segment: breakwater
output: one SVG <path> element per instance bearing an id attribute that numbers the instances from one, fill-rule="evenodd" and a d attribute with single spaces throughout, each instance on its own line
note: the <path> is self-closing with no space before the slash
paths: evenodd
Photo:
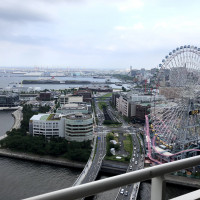
<path id="1" fill-rule="evenodd" d="M 61 81 L 57 80 L 53 80 L 49 79 L 51 80 L 24 80 L 23 79 L 22 84 L 67 84 L 78 85 L 76 84 L 80 85 L 93 84 L 114 84 L 114 82 L 97 82 L 82 80 L 65 80 Z"/>

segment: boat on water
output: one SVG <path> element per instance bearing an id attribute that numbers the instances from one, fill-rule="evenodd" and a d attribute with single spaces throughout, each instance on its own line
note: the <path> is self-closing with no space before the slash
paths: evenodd
<path id="1" fill-rule="evenodd" d="M 105 79 L 105 77 L 101 76 L 95 76 L 92 78 L 101 79 Z"/>
<path id="2" fill-rule="evenodd" d="M 24 80 L 23 79 L 22 84 L 82 84 L 80 85 L 85 84 L 91 84 L 91 82 L 89 81 L 73 80 L 67 80 L 63 81 L 51 79 L 42 79 L 38 80 Z"/>
<path id="3" fill-rule="evenodd" d="M 122 86 L 122 83 L 115 83 L 116 86 Z"/>
<path id="4" fill-rule="evenodd" d="M 28 72 L 22 71 L 13 71 L 12 74 L 26 74 Z"/>
<path id="5" fill-rule="evenodd" d="M 43 76 L 43 72 L 28 72 L 24 74 L 23 75 L 23 76 L 28 77 L 39 77 Z"/>

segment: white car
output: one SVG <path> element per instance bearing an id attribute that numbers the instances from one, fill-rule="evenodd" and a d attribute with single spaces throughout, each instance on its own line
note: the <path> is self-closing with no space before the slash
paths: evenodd
<path id="1" fill-rule="evenodd" d="M 134 162 L 134 158 L 132 158 L 132 162 Z"/>
<path id="2" fill-rule="evenodd" d="M 125 191 L 124 195 L 127 196 L 128 196 L 128 191 Z"/>
<path id="3" fill-rule="evenodd" d="M 120 194 L 124 194 L 124 189 L 121 189 L 120 192 Z"/>
<path id="4" fill-rule="evenodd" d="M 135 161 L 135 165 L 137 165 L 137 163 L 139 162 Z"/>

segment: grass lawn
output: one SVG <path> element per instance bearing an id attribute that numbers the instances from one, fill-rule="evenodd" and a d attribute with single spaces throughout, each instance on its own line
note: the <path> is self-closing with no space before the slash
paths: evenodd
<path id="1" fill-rule="evenodd" d="M 107 160 L 109 160 L 121 162 L 128 162 L 127 158 L 124 157 L 120 155 L 109 155 L 111 156 L 106 155 L 105 158 Z M 110 151 L 110 145 L 108 144 L 110 144 L 109 140 L 110 136 L 115 137 L 113 139 L 117 141 L 118 141 L 118 137 L 114 136 L 114 134 L 115 133 L 111 132 L 109 133 L 108 133 L 106 137 L 107 143 L 107 152 Z M 118 159 L 115 157 L 120 156 L 121 158 L 122 159 Z"/>
<path id="2" fill-rule="evenodd" d="M 131 135 L 127 135 L 125 140 L 123 142 L 125 151 L 126 151 L 130 154 L 128 155 L 132 155 L 133 147 L 133 145 Z"/>
<path id="3" fill-rule="evenodd" d="M 102 110 L 103 110 L 103 106 L 107 106 L 106 102 L 98 102 L 98 107 Z"/>
<path id="4" fill-rule="evenodd" d="M 112 95 L 112 93 L 108 93 L 102 96 L 103 97 L 111 97 Z"/>

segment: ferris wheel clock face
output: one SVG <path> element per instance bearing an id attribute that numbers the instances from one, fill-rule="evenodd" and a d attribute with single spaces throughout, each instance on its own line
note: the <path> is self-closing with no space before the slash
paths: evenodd
<path id="1" fill-rule="evenodd" d="M 191 86 L 194 85 L 199 84 L 200 64 L 200 48 L 194 47 L 196 46 L 184 45 L 186 46 L 181 46 L 173 50 L 167 55 L 165 57 L 159 65 L 160 70 L 159 71 L 159 79 L 163 81 L 163 77 L 165 78 L 164 80 L 166 85 L 164 86 L 179 87 Z"/>

